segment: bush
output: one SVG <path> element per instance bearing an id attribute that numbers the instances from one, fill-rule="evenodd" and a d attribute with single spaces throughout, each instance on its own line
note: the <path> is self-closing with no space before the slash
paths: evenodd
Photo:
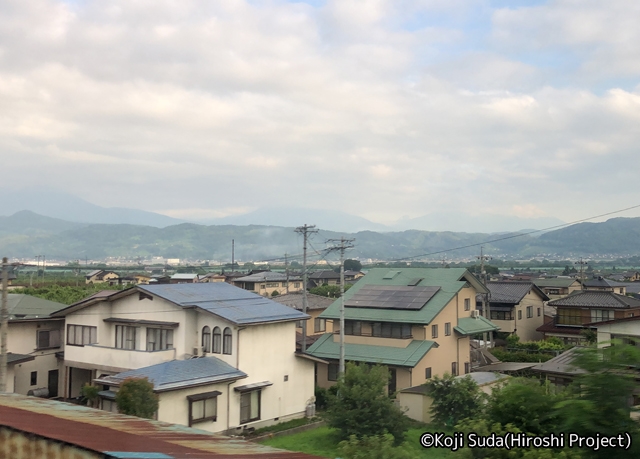
<path id="1" fill-rule="evenodd" d="M 490 353 L 500 360 L 504 362 L 529 362 L 533 363 L 544 362 L 554 357 L 554 355 L 546 353 L 531 353 L 524 351 L 507 351 L 499 349 L 492 349 Z"/>
<path id="2" fill-rule="evenodd" d="M 339 445 L 339 453 L 343 459 L 414 459 L 412 453 L 403 447 L 394 447 L 394 437 L 390 434 L 378 436 L 366 436 L 359 439 L 354 435 L 350 436 L 349 440 L 342 441 Z"/>
<path id="3" fill-rule="evenodd" d="M 431 410 L 434 422 L 442 425 L 453 426 L 462 420 L 473 416 L 479 412 L 483 398 L 477 384 L 470 377 L 458 378 L 450 374 L 446 374 L 441 378 L 436 376 L 430 381 L 425 384 L 433 401 Z"/>
<path id="4" fill-rule="evenodd" d="M 153 385 L 147 378 L 126 378 L 117 393 L 115 398 L 119 413 L 151 419 L 158 409 L 158 397 L 153 391 Z"/>

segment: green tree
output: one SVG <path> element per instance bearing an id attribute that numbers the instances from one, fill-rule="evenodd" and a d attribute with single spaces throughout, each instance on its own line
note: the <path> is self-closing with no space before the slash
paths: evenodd
<path id="1" fill-rule="evenodd" d="M 348 440 L 340 442 L 338 450 L 341 458 L 348 459 L 413 459 L 414 455 L 404 447 L 400 446 L 394 446 L 394 437 L 390 434 L 375 436 L 366 436 L 359 438 L 354 435 L 350 436 Z"/>
<path id="2" fill-rule="evenodd" d="M 338 394 L 330 397 L 327 418 L 328 425 L 339 430 L 342 438 L 347 439 L 353 435 L 358 438 L 381 435 L 388 433 L 392 435 L 399 445 L 404 439 L 404 434 L 408 428 L 408 419 L 387 395 L 385 388 L 389 381 L 389 372 L 387 368 L 381 365 L 371 366 L 364 364 L 359 365 L 349 362 L 346 366 L 346 370 L 336 385 Z"/>
<path id="3" fill-rule="evenodd" d="M 460 378 L 447 373 L 441 378 L 437 376 L 425 384 L 433 401 L 431 409 L 434 422 L 443 425 L 452 426 L 464 419 L 476 415 L 480 410 L 482 400 L 482 396 L 479 388 L 475 381 L 468 377 Z"/>
<path id="4" fill-rule="evenodd" d="M 278 290 L 274 290 L 271 294 L 272 297 L 275 297 L 281 294 L 280 293 Z"/>
<path id="5" fill-rule="evenodd" d="M 580 331 L 580 335 L 584 338 L 587 343 L 587 344 L 592 345 L 596 343 L 597 343 L 597 332 L 591 329 L 586 328 Z"/>
<path id="6" fill-rule="evenodd" d="M 100 390 L 97 386 L 86 384 L 82 387 L 81 391 L 83 399 L 83 403 L 89 406 L 94 408 L 98 408 L 98 403 L 100 398 L 99 394 Z"/>
<path id="7" fill-rule="evenodd" d="M 346 270 L 357 271 L 361 271 L 362 267 L 362 263 L 360 261 L 352 259 L 348 259 L 344 261 L 344 269 Z"/>
<path id="8" fill-rule="evenodd" d="M 115 398 L 119 413 L 146 418 L 152 418 L 158 409 L 158 397 L 153 391 L 153 384 L 146 378 L 127 378 L 122 382 Z"/>
<path id="9" fill-rule="evenodd" d="M 310 293 L 331 298 L 340 298 L 340 285 L 331 285 L 323 284 L 322 286 L 316 287 L 309 289 L 309 293 Z M 350 285 L 345 285 L 345 293 L 352 286 Z"/>

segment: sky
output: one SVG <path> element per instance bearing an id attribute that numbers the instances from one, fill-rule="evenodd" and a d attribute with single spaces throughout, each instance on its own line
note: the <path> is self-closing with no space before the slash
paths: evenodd
<path id="1" fill-rule="evenodd" d="M 640 204 L 640 2 L 618 0 L 493 1 L 489 0 L 328 0 L 324 1 L 166 0 L 3 0 L 0 4 L 0 149 L 3 187 L 21 189 L 33 186 L 74 194 L 98 205 L 139 208 L 185 219 L 202 219 L 241 214 L 258 208 L 291 206 L 341 210 L 383 224 L 440 212 L 480 216 L 557 217 L 566 222 Z M 640 216 L 638 209 L 618 216 Z"/>

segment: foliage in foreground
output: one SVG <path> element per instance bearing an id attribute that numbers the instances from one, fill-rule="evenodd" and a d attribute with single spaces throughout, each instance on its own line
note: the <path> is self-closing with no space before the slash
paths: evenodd
<path id="1" fill-rule="evenodd" d="M 394 437 L 390 434 L 375 436 L 365 436 L 361 438 L 351 435 L 348 440 L 340 442 L 338 449 L 341 458 L 348 459 L 413 459 L 415 456 L 404 446 L 394 446 Z"/>
<path id="2" fill-rule="evenodd" d="M 79 286 L 62 286 L 54 284 L 46 287 L 29 287 L 13 290 L 12 293 L 21 294 L 25 294 L 60 303 L 69 305 L 96 293 L 103 290 L 122 290 L 123 286 L 111 286 L 107 283 L 103 284 L 99 284 Z"/>
<path id="3" fill-rule="evenodd" d="M 158 397 L 153 391 L 153 385 L 147 378 L 126 378 L 120 386 L 115 398 L 119 413 L 151 419 L 158 409 Z"/>
<path id="4" fill-rule="evenodd" d="M 437 424 L 442 425 L 453 426 L 463 419 L 472 417 L 479 412 L 482 401 L 482 395 L 477 384 L 470 377 L 458 378 L 450 374 L 447 373 L 441 378 L 437 376 L 425 384 L 429 391 L 430 395 L 433 400 L 431 411 L 433 415 L 433 421 Z"/>
<path id="5" fill-rule="evenodd" d="M 398 444 L 402 442 L 409 425 L 409 420 L 387 395 L 385 388 L 389 380 L 389 372 L 387 368 L 379 365 L 369 366 L 365 364 L 359 365 L 349 362 L 346 367 L 345 373 L 336 384 L 337 395 L 330 396 L 326 417 L 329 426 L 337 428 L 340 432 L 342 439 L 349 439 L 352 435 L 361 438 L 367 436 L 376 436 L 390 433 Z"/>

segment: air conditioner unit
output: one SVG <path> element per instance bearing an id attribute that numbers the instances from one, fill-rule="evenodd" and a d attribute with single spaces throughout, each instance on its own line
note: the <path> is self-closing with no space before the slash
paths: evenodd
<path id="1" fill-rule="evenodd" d="M 201 348 L 199 347 L 194 347 L 193 350 L 192 354 L 194 357 L 198 357 L 201 353 Z"/>
<path id="2" fill-rule="evenodd" d="M 471 317 L 476 319 L 480 317 L 480 311 L 478 310 L 474 310 L 472 311 L 471 312 Z"/>

